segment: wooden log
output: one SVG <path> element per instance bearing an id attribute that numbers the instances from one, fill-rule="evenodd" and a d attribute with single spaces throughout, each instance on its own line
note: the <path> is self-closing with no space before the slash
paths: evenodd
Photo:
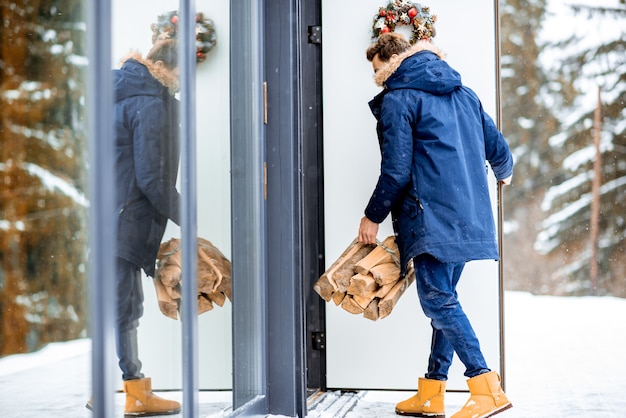
<path id="1" fill-rule="evenodd" d="M 223 307 L 226 298 L 231 299 L 231 263 L 211 242 L 202 238 L 198 238 L 198 314 L 214 309 L 213 303 Z M 179 239 L 173 238 L 161 244 L 157 256 L 157 274 L 154 282 L 157 290 L 157 296 L 161 295 L 159 301 L 160 310 L 167 316 L 177 319 L 181 295 L 181 270 L 182 258 Z"/>
<path id="2" fill-rule="evenodd" d="M 378 288 L 378 289 L 375 293 L 374 297 L 381 299 L 385 297 L 393 288 L 394 286 L 397 282 L 397 279 L 395 282 L 384 285 Z"/>
<path id="3" fill-rule="evenodd" d="M 338 288 L 341 292 L 346 292 L 350 283 L 350 279 L 355 275 L 355 265 L 376 247 L 373 245 L 364 245 L 359 243 L 359 248 L 334 272 L 333 277 Z"/>
<path id="4" fill-rule="evenodd" d="M 370 303 L 374 298 L 380 299 L 384 298 L 393 288 L 396 283 L 392 283 L 378 288 L 374 291 L 366 292 L 360 295 L 354 295 L 350 293 L 346 294 L 352 297 L 357 304 L 365 309 Z"/>
<path id="5" fill-rule="evenodd" d="M 198 245 L 201 250 L 211 259 L 213 263 L 221 273 L 223 277 L 224 276 L 231 277 L 232 266 L 230 261 L 226 258 L 220 250 L 209 241 L 202 238 L 198 238 Z"/>
<path id="6" fill-rule="evenodd" d="M 365 296 L 355 295 L 351 295 L 353 299 L 361 308 L 366 309 L 371 302 L 374 298 L 374 293 L 372 292 L 371 291 L 370 295 Z"/>
<path id="7" fill-rule="evenodd" d="M 161 281 L 154 277 L 153 281 L 156 291 L 158 303 L 159 308 L 164 315 L 173 319 L 178 319 L 178 302 L 170 297 Z"/>
<path id="8" fill-rule="evenodd" d="M 334 293 L 340 290 L 333 276 L 338 269 L 360 249 L 363 245 L 355 238 L 339 257 L 320 277 L 313 286 L 313 290 L 327 302 L 329 302 L 332 298 Z M 342 292 L 347 291 L 344 288 Z"/>
<path id="9" fill-rule="evenodd" d="M 330 301 L 335 293 L 339 293 L 337 286 L 334 281 L 328 275 L 322 275 L 316 282 L 313 287 L 314 291 L 320 295 L 326 302 Z"/>
<path id="10" fill-rule="evenodd" d="M 165 286 L 173 287 L 179 284 L 181 279 L 181 268 L 174 264 L 166 263 L 159 268 L 157 276 Z"/>
<path id="11" fill-rule="evenodd" d="M 391 283 L 395 283 L 398 279 L 400 274 L 400 267 L 394 262 L 389 263 L 385 263 L 374 266 L 370 269 L 370 273 L 375 280 L 378 286 L 383 286 Z"/>
<path id="12" fill-rule="evenodd" d="M 171 286 L 163 285 L 163 286 L 165 290 L 172 299 L 177 300 L 181 299 L 182 295 L 181 290 L 182 290 L 180 285 L 179 284 L 175 286 Z"/>
<path id="13" fill-rule="evenodd" d="M 232 282 L 231 275 L 229 274 L 223 276 L 221 284 L 218 286 L 217 291 L 218 292 L 222 293 L 227 297 L 229 301 L 232 301 Z"/>
<path id="14" fill-rule="evenodd" d="M 219 292 L 212 292 L 214 293 L 207 294 L 203 294 L 203 297 L 204 296 L 216 304 L 221 307 L 223 307 L 224 303 L 225 303 L 226 297 L 223 293 Z"/>
<path id="15" fill-rule="evenodd" d="M 358 273 L 351 277 L 347 292 L 353 295 L 366 296 L 370 294 L 378 288 L 376 281 L 372 275 L 365 275 Z"/>
<path id="16" fill-rule="evenodd" d="M 352 313 L 353 314 L 362 314 L 364 310 L 365 309 L 358 305 L 350 295 L 346 295 L 346 296 L 343 300 L 341 307 L 348 312 Z"/>
<path id="17" fill-rule="evenodd" d="M 213 273 L 214 280 L 212 280 L 213 288 L 210 289 L 210 292 L 214 292 L 217 288 L 221 282 L 223 275 L 219 269 L 216 264 L 202 248 L 198 245 L 198 261 L 206 264 Z"/>
<path id="18" fill-rule="evenodd" d="M 379 298 L 374 298 L 369 304 L 365 310 L 364 309 L 363 315 L 365 318 L 374 321 L 378 320 L 379 316 L 379 310 L 378 306 L 379 302 Z"/>
<path id="19" fill-rule="evenodd" d="M 397 260 L 399 257 L 398 251 L 394 236 L 389 236 L 382 243 L 382 245 L 377 245 L 374 249 L 355 265 L 355 272 L 365 275 L 369 273 L 372 267 L 380 264 L 394 262 L 394 256 Z"/>
<path id="20" fill-rule="evenodd" d="M 337 291 L 332 295 L 332 299 L 336 306 L 340 306 L 342 302 L 346 295 L 346 293 L 344 292 Z"/>
<path id="21" fill-rule="evenodd" d="M 408 286 L 409 282 L 407 279 L 402 279 L 397 282 L 385 297 L 380 301 L 378 305 L 379 309 L 379 318 L 382 319 L 389 315 Z"/>
<path id="22" fill-rule="evenodd" d="M 208 311 L 213 309 L 214 308 L 212 302 L 203 295 L 202 294 L 198 294 L 198 314 L 201 314 Z"/>
<path id="23" fill-rule="evenodd" d="M 215 291 L 219 285 L 216 286 L 216 282 L 221 281 L 213 272 L 202 271 L 198 271 L 198 291 L 201 293 L 211 293 Z"/>
<path id="24" fill-rule="evenodd" d="M 180 255 L 172 258 L 173 254 L 179 253 L 180 247 L 180 239 L 172 238 L 166 242 L 162 243 L 159 248 L 157 255 L 157 261 L 162 262 L 167 259 L 172 259 L 171 263 L 176 264 L 180 267 Z"/>

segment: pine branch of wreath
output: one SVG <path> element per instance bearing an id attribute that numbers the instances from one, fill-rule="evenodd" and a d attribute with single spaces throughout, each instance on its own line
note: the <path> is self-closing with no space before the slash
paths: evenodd
<path id="1" fill-rule="evenodd" d="M 202 12 L 196 14 L 196 62 L 199 63 L 205 61 L 209 52 L 217 45 L 217 36 L 213 20 L 206 18 Z M 158 40 L 177 38 L 179 17 L 176 11 L 171 11 L 157 16 L 157 22 L 151 24 L 151 29 L 153 33 L 152 40 L 153 45 Z"/>

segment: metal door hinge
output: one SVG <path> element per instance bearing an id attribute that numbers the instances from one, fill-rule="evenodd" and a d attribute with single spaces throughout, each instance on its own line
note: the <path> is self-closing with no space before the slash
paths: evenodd
<path id="1" fill-rule="evenodd" d="M 308 42 L 312 44 L 321 44 L 322 42 L 322 30 L 321 26 L 309 26 L 308 29 Z"/>
<path id="2" fill-rule="evenodd" d="M 267 177 L 267 162 L 264 162 L 263 165 L 263 190 L 264 200 L 267 201 L 267 182 L 268 184 Z"/>
<path id="3" fill-rule="evenodd" d="M 311 336 L 312 338 L 312 348 L 315 350 L 320 351 L 324 351 L 326 347 L 326 343 L 325 334 L 324 332 L 312 332 Z"/>
<path id="4" fill-rule="evenodd" d="M 267 98 L 268 93 L 267 82 L 263 82 L 263 122 L 266 126 L 268 122 L 268 96 Z"/>

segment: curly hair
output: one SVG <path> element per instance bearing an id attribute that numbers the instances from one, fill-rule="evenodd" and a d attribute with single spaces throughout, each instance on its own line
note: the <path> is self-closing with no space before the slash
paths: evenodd
<path id="1" fill-rule="evenodd" d="M 381 61 L 386 62 L 395 54 L 399 54 L 407 50 L 411 46 L 408 40 L 401 34 L 393 32 L 380 35 L 376 42 L 371 44 L 366 51 L 366 56 L 368 61 L 372 62 L 375 56 L 378 55 Z"/>
<path id="2" fill-rule="evenodd" d="M 156 42 L 148 53 L 146 57 L 147 60 L 154 62 L 161 61 L 170 71 L 178 66 L 178 44 L 176 39 L 167 39 L 163 40 L 160 40 Z"/>

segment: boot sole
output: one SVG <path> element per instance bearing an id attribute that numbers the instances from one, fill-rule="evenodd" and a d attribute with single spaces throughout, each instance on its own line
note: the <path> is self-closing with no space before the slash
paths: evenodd
<path id="1" fill-rule="evenodd" d="M 480 418 L 488 418 L 505 411 L 513 407 L 512 403 L 509 403 L 496 410 L 492 411 L 491 410 L 489 414 L 478 417 Z"/>
<path id="2" fill-rule="evenodd" d="M 396 409 L 395 412 L 397 415 L 406 416 L 416 417 L 429 418 L 445 418 L 445 414 L 433 413 L 427 414 L 429 413 L 416 413 L 400 411 Z"/>
<path id="3" fill-rule="evenodd" d="M 158 412 L 139 412 L 133 413 L 125 412 L 124 415 L 126 417 L 140 417 L 155 416 L 172 415 L 180 413 L 181 409 L 179 408 L 177 409 L 168 411 Z"/>

